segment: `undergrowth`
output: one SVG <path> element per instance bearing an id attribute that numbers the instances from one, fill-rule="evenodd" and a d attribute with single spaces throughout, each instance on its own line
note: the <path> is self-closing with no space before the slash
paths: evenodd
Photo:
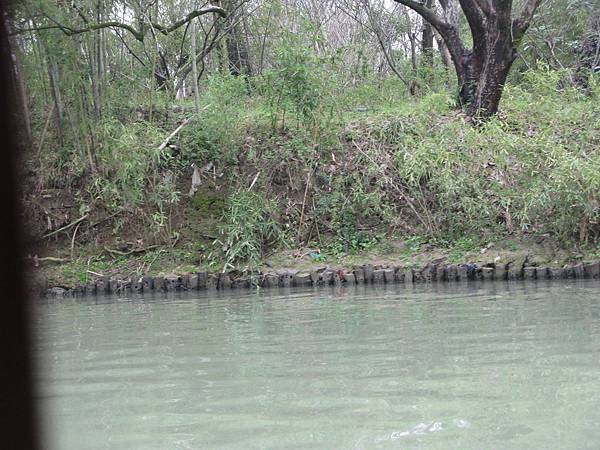
<path id="1" fill-rule="evenodd" d="M 278 66 L 250 83 L 242 78 L 212 76 L 204 87 L 201 113 L 167 147 L 157 150 L 164 137 L 181 122 L 182 114 L 168 115 L 161 122 L 142 120 L 126 123 L 106 119 L 103 140 L 95 157 L 96 169 L 78 191 L 78 201 L 89 209 L 99 205 L 116 212 L 144 206 L 149 230 L 156 235 L 172 236 L 169 219 L 173 208 L 185 208 L 190 200 L 179 192 L 178 183 L 189 185 L 190 164 L 205 168 L 201 180 L 209 180 L 225 199 L 212 251 L 221 255 L 224 268 L 256 269 L 270 250 L 284 246 L 316 248 L 334 254 L 353 254 L 376 247 L 392 236 L 406 237 L 409 247 L 433 241 L 455 249 L 456 258 L 486 242 L 528 235 L 548 235 L 565 244 L 596 246 L 600 235 L 600 107 L 598 86 L 593 87 L 591 97 L 559 86 L 564 73 L 545 70 L 525 73 L 518 85 L 507 86 L 499 116 L 478 127 L 467 125 L 455 106 L 454 94 L 440 87 L 416 99 L 407 96 L 398 80 L 365 79 L 358 86 L 341 89 L 332 82 L 327 65 L 309 52 L 282 48 Z M 82 173 L 84 154 L 59 154 L 43 161 L 47 185 L 59 185 L 61 172 Z"/>

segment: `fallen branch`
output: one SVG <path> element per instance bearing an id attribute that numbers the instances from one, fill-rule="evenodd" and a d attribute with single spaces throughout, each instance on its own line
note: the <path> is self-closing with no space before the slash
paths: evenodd
<path id="1" fill-rule="evenodd" d="M 128 256 L 133 254 L 137 254 L 144 253 L 148 251 L 152 250 L 158 247 L 157 245 L 154 245 L 144 248 L 134 249 L 127 251 L 122 251 L 114 249 L 111 249 L 107 247 L 104 247 L 104 250 L 109 253 L 112 254 L 120 256 Z"/>
<path id="2" fill-rule="evenodd" d="M 85 214 L 85 215 L 65 226 L 59 229 L 49 233 L 43 236 L 43 239 L 45 239 L 68 229 L 76 225 L 77 225 L 84 220 L 88 218 L 88 214 Z"/>
<path id="3" fill-rule="evenodd" d="M 49 256 L 47 257 L 33 257 L 37 264 L 37 262 L 47 262 L 62 263 L 67 262 L 70 260 L 63 258 L 55 257 L 51 257 Z"/>
<path id="4" fill-rule="evenodd" d="M 260 174 L 260 172 L 259 170 L 253 180 L 248 189 L 248 192 L 252 189 L 256 182 Z"/>
<path id="5" fill-rule="evenodd" d="M 111 219 L 121 213 L 118 211 L 114 213 L 94 223 L 88 226 L 90 227 L 87 228 L 94 228 L 103 223 Z"/>
<path id="6" fill-rule="evenodd" d="M 93 271 L 87 270 L 86 269 L 86 273 L 87 273 L 100 277 L 104 277 L 104 275 Z"/>
<path id="7" fill-rule="evenodd" d="M 311 182 L 311 178 L 313 173 L 316 169 L 317 165 L 315 163 L 315 165 L 309 172 L 306 179 L 305 188 L 302 205 L 300 220 L 298 230 L 298 240 L 300 240 L 301 233 L 304 219 L 304 214 L 308 192 Z"/>
<path id="8" fill-rule="evenodd" d="M 164 140 L 158 148 L 158 150 L 163 150 L 168 144 L 172 138 L 180 132 L 182 128 L 188 124 L 191 120 L 192 119 L 191 117 L 186 119 Z"/>
<path id="9" fill-rule="evenodd" d="M 78 223 L 74 230 L 73 235 L 71 241 L 71 259 L 73 259 L 74 253 L 75 240 L 77 233 L 78 230 L 81 224 L 81 223 L 82 222 Z"/>

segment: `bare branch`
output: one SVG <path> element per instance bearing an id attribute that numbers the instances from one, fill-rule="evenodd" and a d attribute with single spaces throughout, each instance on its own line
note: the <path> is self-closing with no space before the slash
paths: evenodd
<path id="1" fill-rule="evenodd" d="M 129 32 L 138 41 L 143 42 L 147 29 L 143 25 L 140 30 L 136 30 L 133 26 L 117 21 L 110 21 L 98 23 L 86 23 L 85 28 L 73 28 L 61 24 L 49 17 L 46 17 L 52 21 L 55 25 L 16 30 L 13 34 L 20 34 L 29 31 L 39 31 L 51 29 L 58 29 L 69 36 L 88 32 L 106 28 L 112 28 L 123 29 Z M 169 25 L 163 25 L 158 23 L 150 22 L 150 26 L 165 35 L 169 34 L 197 17 L 207 14 L 213 13 L 217 14 L 221 17 L 226 17 L 226 13 L 224 9 L 216 6 L 208 6 L 208 7 L 193 11 L 183 18 Z"/>
<path id="2" fill-rule="evenodd" d="M 44 235 L 43 238 L 45 239 L 59 233 L 68 229 L 78 224 L 84 220 L 88 218 L 89 214 L 86 214 L 81 217 L 77 219 L 69 224 L 49 233 Z"/>
<path id="3" fill-rule="evenodd" d="M 446 44 L 452 58 L 454 64 L 457 69 L 464 64 L 463 58 L 465 50 L 464 44 L 460 38 L 458 27 L 454 24 L 450 24 L 438 15 L 433 9 L 429 8 L 424 5 L 413 0 L 393 0 L 406 6 L 418 13 L 421 17 L 432 25 L 440 35 Z M 465 0 L 459 1 L 462 4 Z"/>
<path id="4" fill-rule="evenodd" d="M 520 15 L 514 21 L 513 19 L 512 27 L 513 41 L 517 47 L 529 26 L 532 19 L 538 7 L 542 0 L 526 0 Z"/>
<path id="5" fill-rule="evenodd" d="M 199 10 L 193 11 L 183 18 L 175 22 L 169 26 L 163 26 L 159 24 L 152 23 L 153 27 L 158 30 L 165 35 L 170 33 L 197 17 L 210 13 L 216 13 L 224 19 L 227 15 L 224 9 L 220 7 L 214 6 L 208 6 L 210 7 L 203 8 Z"/>
<path id="6" fill-rule="evenodd" d="M 396 2 L 404 5 L 412 9 L 416 12 L 428 22 L 437 29 L 445 27 L 448 25 L 433 9 L 426 6 L 413 0 L 393 0 Z"/>
<path id="7" fill-rule="evenodd" d="M 239 24 L 242 19 L 241 15 L 240 17 L 228 24 L 226 28 L 220 31 L 218 30 L 214 33 L 210 43 L 206 42 L 209 36 L 215 28 L 216 22 L 213 22 L 208 32 L 205 32 L 205 40 L 202 48 L 195 57 L 197 61 L 204 66 L 204 59 L 214 48 L 219 42 L 226 38 L 233 28 Z M 179 77 L 179 81 L 176 86 L 176 90 L 180 89 L 185 79 L 192 70 L 192 64 L 190 59 L 185 64 L 177 68 L 174 77 Z M 230 17 L 236 17 L 236 12 L 242 8 L 250 0 L 243 0 L 233 9 L 235 10 L 229 12 Z M 248 13 L 251 17 L 252 13 L 259 7 L 257 6 Z M 204 67 L 201 72 L 202 73 L 204 71 Z"/>
<path id="8" fill-rule="evenodd" d="M 459 0 L 460 5 L 464 13 L 470 28 L 473 36 L 481 35 L 485 33 L 485 25 L 484 16 L 482 12 L 477 3 L 477 0 Z M 478 45 L 478 42 L 474 41 L 474 46 Z"/>
<path id="9" fill-rule="evenodd" d="M 364 1 L 364 6 L 366 10 L 368 21 L 369 19 L 370 26 L 374 33 L 379 44 L 385 59 L 388 64 L 390 68 L 399 79 L 400 79 L 408 88 L 410 84 L 406 78 L 398 71 L 392 58 L 388 51 L 387 47 L 383 40 L 381 35 L 381 31 L 377 25 L 372 15 L 372 11 L 368 1 Z"/>

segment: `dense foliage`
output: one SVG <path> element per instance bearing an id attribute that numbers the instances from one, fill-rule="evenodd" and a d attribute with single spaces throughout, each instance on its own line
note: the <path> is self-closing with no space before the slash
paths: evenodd
<path id="1" fill-rule="evenodd" d="M 269 250 L 282 246 L 326 248 L 335 253 L 354 253 L 391 238 L 415 236 L 441 243 L 466 239 L 491 240 L 511 235 L 549 235 L 562 242 L 595 245 L 600 236 L 600 115 L 597 61 L 581 63 L 581 51 L 599 44 L 593 33 L 599 6 L 589 1 L 552 0 L 552 8 L 542 8 L 522 44 L 521 55 L 511 73 L 498 116 L 476 127 L 466 123 L 458 106 L 453 71 L 446 67 L 439 43 L 431 59 L 421 46 L 422 19 L 401 6 L 375 2 L 351 3 L 330 1 L 319 7 L 276 0 L 260 2 L 221 2 L 228 18 L 209 13 L 197 17 L 197 68 L 191 67 L 189 22 L 166 34 L 155 25 L 171 24 L 206 5 L 185 1 L 139 3 L 121 0 L 86 2 L 77 7 L 40 0 L 30 0 L 14 11 L 10 22 L 25 115 L 24 139 L 30 139 L 32 149 L 26 156 L 29 215 L 37 235 L 55 230 L 84 215 L 94 218 L 71 243 L 99 245 L 98 223 L 110 225 L 110 236 L 102 236 L 102 242 L 137 240 L 140 244 L 181 245 L 202 241 L 196 248 L 228 267 L 256 268 Z M 149 32 L 141 38 L 125 29 L 107 27 L 79 33 L 71 31 L 115 19 Z M 42 201 L 52 195 L 69 199 L 70 208 L 55 212 Z M 187 195 L 194 171 L 201 189 Z M 206 209 L 204 196 L 216 197 L 219 207 Z M 576 12 L 567 16 L 568 27 L 560 9 Z"/>

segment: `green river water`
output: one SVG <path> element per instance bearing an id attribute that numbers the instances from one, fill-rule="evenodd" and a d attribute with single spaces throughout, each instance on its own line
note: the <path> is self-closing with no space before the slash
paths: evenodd
<path id="1" fill-rule="evenodd" d="M 315 290 L 231 291 L 226 294 L 190 293 L 149 297 L 43 300 L 37 304 L 34 328 L 37 371 L 37 394 L 45 448 L 53 450 L 116 449 L 380 449 L 600 449 L 600 282 L 532 283 L 445 284 L 411 287 L 361 287 Z"/>

